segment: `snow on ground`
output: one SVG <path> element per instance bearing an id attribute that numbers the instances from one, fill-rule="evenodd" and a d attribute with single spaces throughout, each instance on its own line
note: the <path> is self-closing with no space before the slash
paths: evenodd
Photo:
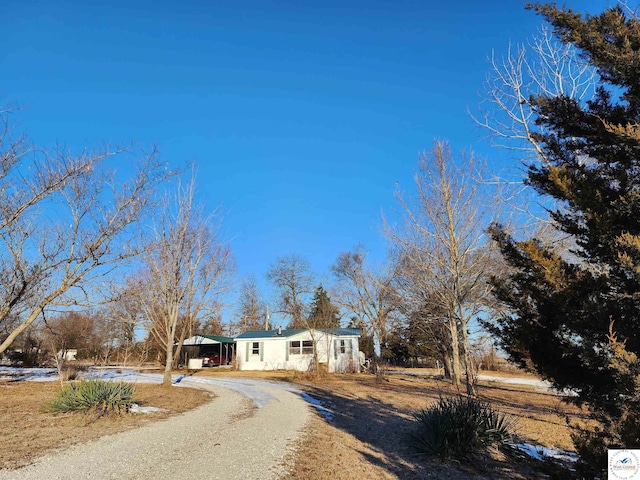
<path id="1" fill-rule="evenodd" d="M 322 405 L 322 402 L 307 394 L 308 393 L 303 393 L 302 396 L 303 399 L 314 406 L 317 410 L 327 421 L 331 422 L 333 419 L 333 413 L 328 409 Z"/>
<path id="2" fill-rule="evenodd" d="M 303 391 L 287 383 L 244 378 L 227 378 L 199 377 L 187 376 L 183 375 L 174 379 L 174 384 L 196 385 L 201 384 L 214 385 L 233 390 L 252 400 L 254 404 L 257 408 L 261 408 L 266 405 L 269 401 L 275 400 L 275 397 L 259 387 L 264 387 L 285 390 L 302 396 Z"/>
<path id="3" fill-rule="evenodd" d="M 129 409 L 129 412 L 134 413 L 141 413 L 145 414 L 150 413 L 166 411 L 166 410 L 161 408 L 149 406 L 141 406 L 136 403 L 132 403 Z"/>
<path id="4" fill-rule="evenodd" d="M 578 455 L 573 452 L 568 452 L 563 450 L 553 449 L 538 445 L 533 445 L 521 443 L 509 444 L 513 447 L 536 459 L 541 461 L 545 458 L 550 458 L 558 460 L 562 462 L 576 462 L 578 459 Z"/>
<path id="5" fill-rule="evenodd" d="M 505 383 L 521 385 L 527 385 L 536 387 L 547 390 L 552 389 L 551 383 L 547 381 L 534 378 L 505 377 L 483 374 L 479 374 L 478 379 L 483 381 Z"/>
<path id="6" fill-rule="evenodd" d="M 315 403 L 311 402 L 312 397 L 308 395 L 304 396 L 301 390 L 287 383 L 253 379 L 235 378 L 196 377 L 188 375 L 173 375 L 173 383 L 177 386 L 195 386 L 202 384 L 218 386 L 235 391 L 252 400 L 256 408 L 261 408 L 271 401 L 276 400 L 275 396 L 258 387 L 265 387 L 288 391 L 302 396 L 307 402 L 311 403 L 317 408 L 318 400 L 314 399 Z M 84 372 L 79 373 L 80 377 L 86 379 L 96 379 L 108 381 L 122 381 L 132 383 L 145 383 L 160 384 L 163 380 L 163 375 L 158 373 L 151 373 L 133 369 L 119 368 L 92 368 Z M 35 381 L 55 381 L 59 379 L 56 368 L 35 368 L 31 369 L 25 368 L 0 367 L 0 379 Z"/>
<path id="7" fill-rule="evenodd" d="M 58 381 L 59 379 L 57 371 L 55 368 L 28 368 L 8 367 L 0 366 L 0 380 L 18 380 L 42 382 Z"/>
<path id="8" fill-rule="evenodd" d="M 290 384 L 265 380 L 237 378 L 194 377 L 189 375 L 173 376 L 173 383 L 177 386 L 196 386 L 200 384 L 213 385 L 233 390 L 252 400 L 256 408 L 262 408 L 269 402 L 276 399 L 273 395 L 257 387 L 266 387 L 284 390 L 299 394 L 303 400 L 315 407 L 320 414 L 330 423 L 333 419 L 333 412 L 324 406 L 322 402 Z M 93 368 L 81 373 L 82 378 L 110 381 L 118 381 L 161 384 L 164 376 L 158 373 L 146 373 L 141 370 L 117 368 Z M 0 366 L 0 380 L 36 381 L 41 382 L 57 381 L 59 377 L 56 368 L 17 368 Z M 561 450 L 551 449 L 543 446 L 518 443 L 511 445 L 530 456 L 539 460 L 550 458 L 566 462 L 574 462 L 579 457 L 574 453 Z M 547 390 L 551 389 L 550 384 L 544 381 L 530 378 L 519 378 L 495 376 L 480 374 L 479 380 L 535 386 Z M 402 374 L 416 376 L 425 376 L 436 375 L 428 372 L 391 371 L 387 374 Z M 148 413 L 144 409 L 139 413 Z"/>
<path id="9" fill-rule="evenodd" d="M 484 374 L 479 374 L 478 379 L 483 381 L 503 383 L 522 385 L 530 385 L 545 391 L 553 390 L 551 383 L 546 381 L 534 378 L 512 377 L 495 376 Z M 405 370 L 401 371 L 387 371 L 384 373 L 396 375 L 400 374 L 410 376 L 424 377 L 431 376 L 438 376 L 442 374 L 431 371 L 418 371 Z"/>

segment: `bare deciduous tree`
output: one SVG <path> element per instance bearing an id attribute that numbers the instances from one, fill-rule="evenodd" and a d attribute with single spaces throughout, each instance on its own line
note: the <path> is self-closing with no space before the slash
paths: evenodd
<path id="1" fill-rule="evenodd" d="M 468 394 L 474 394 L 476 377 L 471 358 L 469 335 L 469 322 L 480 313 L 491 299 L 487 279 L 496 266 L 496 259 L 485 231 L 490 219 L 488 215 L 489 198 L 483 196 L 482 183 L 477 175 L 478 164 L 472 156 L 463 157 L 457 164 L 452 157 L 449 147 L 445 142 L 436 141 L 431 152 L 420 157 L 419 169 L 415 176 L 417 195 L 415 201 L 408 200 L 398 192 L 398 198 L 404 212 L 404 226 L 400 230 L 387 226 L 387 233 L 398 249 L 401 273 L 405 281 L 405 295 L 413 297 L 417 307 L 425 304 L 423 299 L 428 298 L 435 314 L 442 315 L 442 320 L 449 330 L 452 380 L 458 386 L 462 379 L 461 360 L 464 360 Z"/>
<path id="2" fill-rule="evenodd" d="M 141 360 L 145 359 L 136 350 L 136 330 L 142 326 L 142 309 L 139 301 L 140 293 L 138 289 L 142 287 L 134 276 L 125 279 L 124 284 L 117 284 L 113 286 L 113 291 L 110 296 L 111 300 L 106 309 L 106 315 L 110 316 L 114 323 L 114 330 L 112 333 L 115 338 L 118 351 L 118 359 L 124 366 L 134 359 Z"/>
<path id="3" fill-rule="evenodd" d="M 543 127 L 535 123 L 536 115 L 532 100 L 540 95 L 551 97 L 563 95 L 583 103 L 593 97 L 597 80 L 597 71 L 579 56 L 574 46 L 559 42 L 548 27 L 544 27 L 526 44 L 510 45 L 506 55 L 500 58 L 493 54 L 490 59 L 490 69 L 485 82 L 478 114 L 471 117 L 488 132 L 493 146 L 516 152 L 521 163 L 515 163 L 514 167 L 496 174 L 492 181 L 497 190 L 496 197 L 509 208 L 505 209 L 513 219 L 511 223 L 521 229 L 548 230 L 545 234 L 555 242 L 561 242 L 564 238 L 551 228 L 544 208 L 538 208 L 543 200 L 528 186 L 522 182 L 522 164 L 531 165 L 548 162 L 541 145 L 539 134 L 544 133 Z"/>
<path id="4" fill-rule="evenodd" d="M 307 329 L 313 342 L 313 363 L 309 366 L 315 371 L 319 371 L 320 365 L 318 353 L 318 342 L 322 336 L 317 334 L 315 330 L 316 326 L 310 321 L 310 297 L 313 292 L 314 278 L 308 260 L 296 254 L 277 258 L 266 274 L 267 279 L 272 282 L 278 292 L 277 308 L 275 312 L 286 315 L 290 319 L 287 329 Z M 328 340 L 326 334 L 324 338 Z"/>
<path id="5" fill-rule="evenodd" d="M 342 252 L 331 267 L 332 272 L 338 281 L 339 287 L 338 303 L 370 328 L 382 349 L 387 344 L 389 329 L 389 322 L 393 313 L 398 309 L 398 295 L 394 286 L 395 276 L 395 267 L 387 264 L 378 271 L 373 271 L 366 263 L 367 253 L 363 246 L 358 245 L 352 251 Z"/>
<path id="6" fill-rule="evenodd" d="M 540 95 L 552 97 L 562 95 L 584 102 L 593 96 L 597 79 L 596 70 L 580 58 L 574 46 L 559 42 L 553 35 L 549 28 L 543 26 L 538 35 L 534 36 L 528 44 L 510 45 L 506 57 L 498 58 L 493 53 L 490 59 L 491 68 L 486 80 L 479 118 L 473 117 L 477 123 L 490 132 L 494 146 L 522 152 L 522 160 L 547 163 L 546 158 L 536 135 L 542 127 L 536 125 L 532 98 Z"/>
<path id="7" fill-rule="evenodd" d="M 299 255 L 290 255 L 277 258 L 268 270 L 266 277 L 276 287 L 278 295 L 276 312 L 286 315 L 289 319 L 288 328 L 307 328 L 306 319 L 308 315 L 308 298 L 313 292 L 313 277 L 308 261 Z"/>
<path id="8" fill-rule="evenodd" d="M 206 316 L 204 316 L 198 326 L 199 333 L 207 335 L 213 335 L 222 336 L 229 333 L 229 325 L 223 321 L 223 315 L 224 305 L 222 301 L 218 300 L 212 302 Z M 194 332 L 186 335 L 185 338 L 191 336 Z"/>
<path id="9" fill-rule="evenodd" d="M 232 268 L 231 250 L 221 241 L 217 229 L 219 220 L 212 216 L 205 216 L 203 210 L 195 202 L 195 182 L 193 178 L 186 188 L 179 186 L 175 201 L 167 201 L 166 207 L 155 224 L 152 246 L 144 256 L 144 269 L 140 279 L 142 293 L 139 300 L 149 332 L 162 347 L 165 354 L 165 366 L 163 384 L 170 385 L 174 358 L 178 358 L 182 342 L 202 318 L 214 313 L 218 305 L 216 299 L 226 288 Z"/>
<path id="10" fill-rule="evenodd" d="M 158 161 L 156 153 L 136 155 L 131 151 L 112 151 L 107 148 L 93 154 L 87 151 L 77 155 L 60 148 L 50 152 L 36 149 L 23 138 L 13 138 L 7 112 L 0 112 L 0 265 L 0 325 L 8 331 L 0 340 L 0 354 L 48 308 L 73 306 L 88 299 L 90 283 L 106 276 L 124 261 L 140 254 L 143 246 L 136 240 L 134 227 L 148 214 L 155 189 L 168 175 L 164 164 Z M 117 167 L 132 173 L 126 177 L 116 172 Z"/>
<path id="11" fill-rule="evenodd" d="M 76 350 L 76 359 L 93 360 L 101 358 L 109 348 L 105 341 L 104 331 L 102 330 L 103 320 L 97 312 L 90 312 L 68 311 L 56 315 L 42 322 L 41 329 L 45 337 L 45 344 L 52 349 L 51 356 L 60 356 L 65 359 L 69 350 Z"/>
<path id="12" fill-rule="evenodd" d="M 265 322 L 266 318 L 265 305 L 261 298 L 256 279 L 253 275 L 248 275 L 243 281 L 240 288 L 240 293 L 237 302 L 237 320 L 234 327 L 239 333 L 247 330 L 260 330 L 265 328 Z"/>

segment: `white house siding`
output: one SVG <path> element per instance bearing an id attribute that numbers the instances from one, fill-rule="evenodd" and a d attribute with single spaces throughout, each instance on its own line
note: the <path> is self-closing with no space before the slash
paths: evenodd
<path id="1" fill-rule="evenodd" d="M 335 339 L 334 339 L 332 352 L 334 357 L 333 361 L 329 363 L 329 372 L 337 372 L 360 371 L 359 348 L 359 338 L 348 338 L 340 337 Z M 344 346 L 340 343 L 344 341 Z"/>
<path id="2" fill-rule="evenodd" d="M 300 342 L 312 340 L 312 332 L 314 337 L 318 355 L 318 362 L 327 363 L 329 372 L 336 372 L 359 371 L 359 339 L 355 336 L 340 336 L 315 330 L 310 332 L 306 331 L 290 336 L 275 336 L 269 337 L 236 339 L 237 350 L 237 367 L 241 370 L 288 370 L 309 371 L 313 365 L 313 354 L 291 353 L 290 348 L 291 342 Z M 344 354 L 341 350 L 341 340 L 345 343 Z"/>

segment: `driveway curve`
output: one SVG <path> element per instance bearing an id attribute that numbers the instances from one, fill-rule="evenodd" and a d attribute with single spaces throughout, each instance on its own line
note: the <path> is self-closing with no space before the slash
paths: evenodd
<path id="1" fill-rule="evenodd" d="M 265 381 L 242 379 L 185 377 L 176 379 L 179 385 L 192 386 L 212 391 L 217 396 L 211 402 L 191 411 L 129 431 L 105 437 L 40 457 L 33 464 L 18 470 L 0 470 L 0 480 L 84 479 L 101 480 L 160 480 L 181 478 L 216 479 L 276 479 L 285 473 L 283 462 L 286 455 L 294 449 L 296 441 L 310 415 L 310 407 L 301 397 L 302 392 L 288 385 Z M 137 381 L 160 381 L 151 375 L 137 375 Z"/>

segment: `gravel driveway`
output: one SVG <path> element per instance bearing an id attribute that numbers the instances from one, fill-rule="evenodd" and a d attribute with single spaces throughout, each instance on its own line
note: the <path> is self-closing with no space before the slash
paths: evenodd
<path id="1" fill-rule="evenodd" d="M 309 417 L 309 407 L 295 388 L 270 382 L 235 379 L 184 378 L 181 383 L 187 386 L 194 386 L 214 392 L 216 397 L 213 401 L 190 412 L 132 430 L 107 437 L 41 457 L 35 463 L 20 470 L 0 470 L 0 480 L 52 480 L 59 479 L 126 480 L 195 478 L 200 480 L 217 479 L 274 479 L 284 474 L 283 459 L 295 446 L 295 442 Z"/>

